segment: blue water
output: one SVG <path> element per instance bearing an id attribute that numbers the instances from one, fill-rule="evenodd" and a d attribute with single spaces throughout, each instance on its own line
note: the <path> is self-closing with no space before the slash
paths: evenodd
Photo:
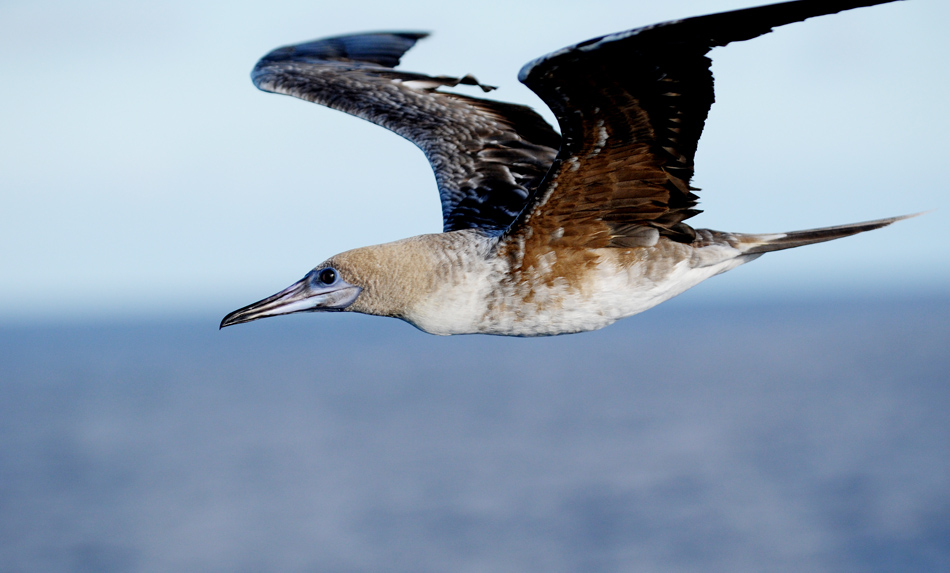
<path id="1" fill-rule="evenodd" d="M 347 315 L 284 317 L 216 331 L 216 317 L 181 322 L 0 328 L 0 571 L 473 571 L 950 571 L 950 298 L 899 302 L 841 301 L 719 306 L 666 305 L 596 333 L 544 339 L 427 336 L 400 322 Z"/>

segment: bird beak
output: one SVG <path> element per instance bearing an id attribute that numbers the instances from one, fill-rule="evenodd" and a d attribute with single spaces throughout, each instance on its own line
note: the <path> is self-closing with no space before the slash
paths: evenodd
<path id="1" fill-rule="evenodd" d="M 317 279 L 315 272 L 311 272 L 305 277 L 281 292 L 237 310 L 225 316 L 221 323 L 220 328 L 272 316 L 302 312 L 331 311 L 339 311 L 344 309 L 355 301 L 362 289 L 339 279 L 333 285 L 325 285 Z"/>

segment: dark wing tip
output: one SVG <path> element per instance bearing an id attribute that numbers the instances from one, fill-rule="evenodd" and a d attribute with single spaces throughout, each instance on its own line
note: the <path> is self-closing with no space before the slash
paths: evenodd
<path id="1" fill-rule="evenodd" d="M 374 33 L 360 33 L 333 37 L 277 48 L 266 55 L 259 61 L 258 66 L 268 63 L 293 61 L 298 62 L 355 62 L 371 64 L 392 68 L 398 65 L 402 56 L 419 40 L 428 36 L 428 32 L 378 32 Z"/>
<path id="2" fill-rule="evenodd" d="M 792 0 L 783 2 L 669 21 L 594 38 L 561 49 L 533 60 L 524 65 L 518 75 L 519 81 L 532 88 L 538 77 L 557 67 L 559 62 L 570 59 L 580 52 L 591 52 L 602 49 L 621 50 L 626 41 L 640 42 L 642 47 L 652 44 L 656 47 L 692 44 L 707 50 L 734 42 L 747 40 L 769 33 L 775 28 L 819 16 L 837 13 L 848 10 L 885 4 L 902 0 Z"/>

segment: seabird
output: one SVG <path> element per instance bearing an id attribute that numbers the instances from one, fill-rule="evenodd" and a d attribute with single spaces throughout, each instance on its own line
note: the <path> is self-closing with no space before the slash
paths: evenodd
<path id="1" fill-rule="evenodd" d="M 444 231 L 348 251 L 329 258 L 288 289 L 226 315 L 220 327 L 296 312 L 348 311 L 403 319 L 425 332 L 442 335 L 473 333 L 522 336 L 556 335 L 597 329 L 650 308 L 709 278 L 770 252 L 839 238 L 889 225 L 905 216 L 840 226 L 775 234 L 744 234 L 692 228 L 685 221 L 699 212 L 692 185 L 694 153 L 714 97 L 710 49 L 754 38 L 783 25 L 862 6 L 883 4 L 894 0 L 801 0 L 657 24 L 588 40 L 536 59 L 523 67 L 518 77 L 552 109 L 560 127 L 560 135 L 530 108 L 446 91 L 462 83 L 492 90 L 470 76 L 455 78 L 394 70 L 404 53 L 427 34 L 412 32 L 375 33 L 341 36 L 278 48 L 262 58 L 252 71 L 252 80 L 260 90 L 294 96 L 360 117 L 397 133 L 422 148 L 434 171 L 442 204 Z"/>

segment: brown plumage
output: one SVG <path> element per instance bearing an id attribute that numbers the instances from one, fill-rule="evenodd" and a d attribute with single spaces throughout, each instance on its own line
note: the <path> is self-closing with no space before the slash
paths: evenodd
<path id="1" fill-rule="evenodd" d="M 651 307 L 711 277 L 772 251 L 825 241 L 885 226 L 903 217 L 807 231 L 753 235 L 694 229 L 685 221 L 699 212 L 692 182 L 694 156 L 714 95 L 708 52 L 715 47 L 759 36 L 778 26 L 816 16 L 893 0 L 801 0 L 664 23 L 589 40 L 542 57 L 524 67 L 518 77 L 542 98 L 558 118 L 560 136 L 529 108 L 443 91 L 464 83 L 491 90 L 471 77 L 432 76 L 394 70 L 404 52 L 426 34 L 410 32 L 351 35 L 280 48 L 260 59 L 251 76 L 259 88 L 316 102 L 372 121 L 409 139 L 424 151 L 434 170 L 442 203 L 444 232 L 351 251 L 330 258 L 286 290 L 227 315 L 222 326 L 290 312 L 342 310 L 401 318 L 430 333 L 481 333 L 516 335 L 548 335 L 594 329 Z"/>

